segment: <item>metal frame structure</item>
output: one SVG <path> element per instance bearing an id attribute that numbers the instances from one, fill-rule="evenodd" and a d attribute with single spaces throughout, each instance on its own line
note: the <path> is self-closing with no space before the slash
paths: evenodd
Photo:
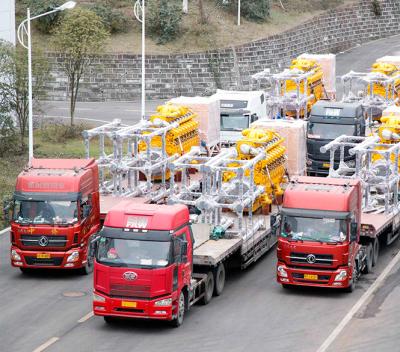
<path id="1" fill-rule="evenodd" d="M 350 102 L 359 101 L 367 112 L 370 125 L 372 124 L 373 110 L 377 109 L 382 111 L 390 105 L 395 104 L 397 99 L 395 99 L 395 82 L 400 79 L 400 75 L 390 77 L 382 73 L 374 72 L 364 73 L 351 71 L 341 77 L 343 89 L 343 95 L 342 102 Z M 375 95 L 373 89 L 374 84 L 378 84 L 383 86 L 385 90 L 385 97 Z M 354 93 L 355 82 L 357 83 L 360 82 L 364 87 L 364 93 L 362 97 Z M 368 87 L 370 88 L 368 93 Z M 391 94 L 392 98 L 389 98 Z"/>
<path id="2" fill-rule="evenodd" d="M 201 211 L 199 222 L 223 227 L 226 232 L 226 237 L 234 237 L 239 236 L 245 240 L 251 237 L 266 225 L 262 221 L 254 219 L 252 206 L 259 196 L 263 194 L 265 187 L 254 184 L 254 173 L 255 165 L 266 157 L 266 151 L 261 149 L 257 150 L 258 154 L 252 160 L 236 160 L 237 152 L 235 148 L 224 149 L 219 155 L 214 157 L 202 156 L 199 148 L 193 148 L 190 152 L 169 163 L 169 168 L 171 172 L 170 203 L 180 203 L 195 207 Z M 224 172 L 234 172 L 237 176 L 229 181 L 223 181 Z M 183 177 L 178 189 L 174 182 L 175 176 L 179 171 Z M 190 169 L 196 169 L 200 177 L 191 181 Z M 229 165 L 235 162 L 235 166 Z"/>
<path id="3" fill-rule="evenodd" d="M 307 111 L 307 105 L 310 100 L 314 98 L 313 94 L 309 95 L 307 94 L 308 90 L 308 78 L 315 74 L 314 70 L 305 73 L 287 69 L 282 72 L 274 74 L 270 74 L 270 70 L 267 69 L 252 75 L 252 80 L 260 84 L 264 81 L 269 86 L 271 91 L 267 93 L 269 97 L 267 104 L 273 117 L 278 115 L 281 111 L 284 119 L 287 111 L 296 111 L 296 118 L 300 119 L 300 111 Z M 294 82 L 297 90 L 288 92 L 287 89 L 287 84 L 288 80 Z M 300 92 L 303 85 L 303 93 Z"/>
<path id="4" fill-rule="evenodd" d="M 120 120 L 114 120 L 113 122 L 87 131 L 83 133 L 86 151 L 86 158 L 90 157 L 90 140 L 95 137 L 99 137 L 99 157 L 98 162 L 100 170 L 100 191 L 104 194 L 111 193 L 116 196 L 148 196 L 150 200 L 155 202 L 167 196 L 167 166 L 172 160 L 176 159 L 177 155 L 169 156 L 166 151 L 166 138 L 167 132 L 174 128 L 178 127 L 178 123 L 169 123 L 159 120 L 157 126 L 149 121 L 143 120 L 132 126 L 122 125 Z M 105 148 L 105 139 L 107 136 L 112 142 L 112 154 L 107 154 Z M 161 148 L 156 148 L 151 145 L 153 137 L 161 137 Z M 160 178 L 156 188 L 155 186 L 154 177 Z M 140 173 L 145 178 L 145 182 L 140 180 Z"/>
<path id="5" fill-rule="evenodd" d="M 364 137 L 348 136 L 343 135 L 321 148 L 322 154 L 330 150 L 330 164 L 329 177 L 352 178 L 357 178 L 361 180 L 363 192 L 363 207 L 365 212 L 386 213 L 399 212 L 398 195 L 400 178 L 399 169 L 400 143 L 394 144 L 388 144 L 380 143 L 377 136 Z M 354 168 L 349 167 L 344 160 L 345 151 L 348 147 L 350 155 L 355 155 L 356 161 Z M 335 169 L 334 163 L 336 151 L 340 154 L 339 166 Z"/>

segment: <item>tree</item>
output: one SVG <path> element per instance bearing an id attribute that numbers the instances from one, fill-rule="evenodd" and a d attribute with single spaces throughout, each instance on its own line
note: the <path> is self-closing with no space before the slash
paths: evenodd
<path id="1" fill-rule="evenodd" d="M 10 43 L 4 41 L 0 41 L 0 103 L 0 111 L 3 117 L 4 124 L 9 134 L 11 130 L 10 123 L 10 115 L 14 114 L 19 130 L 21 151 L 26 150 L 25 138 L 27 130 L 29 113 L 28 78 L 28 66 L 27 51 L 21 47 L 15 47 Z M 32 68 L 33 84 L 32 89 L 33 103 L 38 105 L 38 98 L 45 96 L 44 86 L 49 77 L 49 67 L 44 57 L 41 52 L 35 51 L 32 56 Z"/>
<path id="2" fill-rule="evenodd" d="M 150 35 L 156 38 L 158 44 L 164 44 L 173 40 L 176 38 L 180 30 L 182 15 L 181 7 L 179 6 L 177 1 L 165 0 L 147 0 L 146 19 L 146 29 Z"/>
<path id="3" fill-rule="evenodd" d="M 53 42 L 54 47 L 63 54 L 62 68 L 68 79 L 68 83 L 70 98 L 70 108 L 71 126 L 74 125 L 74 117 L 77 98 L 81 79 L 86 69 L 91 63 L 93 58 L 104 50 L 105 44 L 109 36 L 109 34 L 105 28 L 101 19 L 91 10 L 80 8 L 67 12 L 63 20 L 54 33 Z"/>

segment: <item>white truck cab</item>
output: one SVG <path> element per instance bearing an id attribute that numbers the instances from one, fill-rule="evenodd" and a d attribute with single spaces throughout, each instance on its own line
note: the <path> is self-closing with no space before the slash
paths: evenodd
<path id="1" fill-rule="evenodd" d="M 264 91 L 235 91 L 217 90 L 217 92 L 211 97 L 220 101 L 220 141 L 222 145 L 231 145 L 241 138 L 241 132 L 249 127 L 251 123 L 260 119 L 267 118 L 267 114 L 266 97 Z"/>

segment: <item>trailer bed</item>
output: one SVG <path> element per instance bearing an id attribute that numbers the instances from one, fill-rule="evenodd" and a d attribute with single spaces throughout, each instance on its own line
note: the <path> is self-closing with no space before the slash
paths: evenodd
<path id="1" fill-rule="evenodd" d="M 396 210 L 398 211 L 387 214 L 383 213 L 362 213 L 361 218 L 361 225 L 367 225 L 373 229 L 372 234 L 361 233 L 362 235 L 370 237 L 378 237 L 388 229 L 390 228 L 391 232 L 388 238 L 388 243 L 389 245 L 392 241 L 398 237 L 398 231 L 400 227 L 400 210 Z"/>
<path id="2" fill-rule="evenodd" d="M 254 221 L 258 221 L 262 220 L 263 224 L 263 228 L 254 233 L 251 237 L 247 238 L 236 236 L 229 238 L 224 238 L 216 240 L 210 239 L 210 233 L 212 226 L 205 224 L 193 224 L 192 227 L 195 241 L 194 248 L 194 257 L 193 261 L 195 265 L 199 265 L 216 266 L 234 253 L 240 251 L 240 255 L 245 259 L 246 266 L 255 261 L 276 244 L 276 236 L 271 234 L 270 223 L 270 215 L 254 215 Z M 272 213 L 276 213 L 276 208 L 273 207 Z M 224 214 L 224 216 L 231 216 L 231 214 Z M 229 228 L 227 232 L 229 235 Z"/>

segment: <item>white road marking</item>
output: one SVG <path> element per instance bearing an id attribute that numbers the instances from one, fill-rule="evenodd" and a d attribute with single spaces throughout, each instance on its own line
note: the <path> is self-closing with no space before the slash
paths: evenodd
<path id="1" fill-rule="evenodd" d="M 87 118 L 79 117 L 75 117 L 75 119 L 91 121 L 105 123 L 110 123 L 110 121 L 103 120 L 97 119 Z M 70 119 L 70 117 L 69 116 L 65 116 L 49 115 L 43 115 L 45 116 L 40 116 L 38 117 L 51 118 L 57 118 Z"/>
<path id="2" fill-rule="evenodd" d="M 53 337 L 51 338 L 43 344 L 35 349 L 33 352 L 41 352 L 43 351 L 50 346 L 59 340 L 59 338 L 57 337 Z"/>
<path id="3" fill-rule="evenodd" d="M 76 107 L 75 110 L 78 111 L 78 110 L 85 111 L 89 111 L 94 109 L 90 108 L 80 108 Z M 58 107 L 55 109 L 62 110 L 70 110 L 70 108 L 69 107 L 65 108 L 67 107 Z"/>
<path id="4" fill-rule="evenodd" d="M 79 318 L 78 323 L 83 323 L 88 320 L 94 316 L 93 311 L 90 312 L 80 319 Z"/>
<path id="5" fill-rule="evenodd" d="M 317 352 L 325 352 L 330 346 L 350 321 L 353 317 L 366 302 L 370 297 L 382 284 L 393 268 L 400 260 L 400 251 L 390 262 L 388 265 L 380 275 L 364 294 L 360 298 L 342 320 L 318 349 Z"/>
<path id="6" fill-rule="evenodd" d="M 0 231 L 0 235 L 2 235 L 8 232 L 9 230 L 10 232 L 10 227 L 7 228 Z"/>

